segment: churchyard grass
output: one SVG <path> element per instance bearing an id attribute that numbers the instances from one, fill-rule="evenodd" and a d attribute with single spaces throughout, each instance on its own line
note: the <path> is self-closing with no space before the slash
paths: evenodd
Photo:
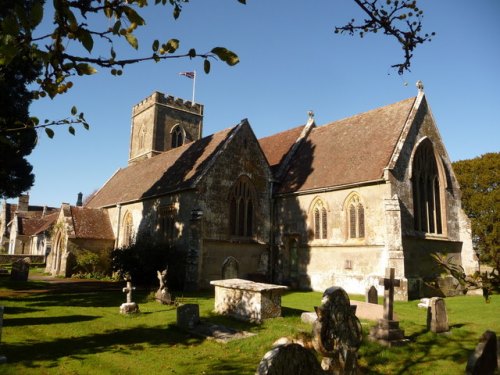
<path id="1" fill-rule="evenodd" d="M 150 373 L 173 374 L 253 374 L 261 358 L 277 338 L 284 336 L 292 336 L 311 331 L 311 326 L 300 321 L 300 314 L 320 304 L 321 292 L 291 292 L 282 297 L 283 317 L 267 320 L 261 325 L 241 322 L 213 314 L 213 292 L 183 295 L 190 302 L 196 301 L 200 306 L 200 315 L 203 320 L 258 334 L 252 337 L 224 344 L 194 336 L 176 328 L 176 311 L 174 307 L 161 305 L 151 299 L 151 291 L 141 290 L 135 292 L 133 300 L 139 304 L 141 313 L 129 316 L 119 315 L 119 307 L 126 299 L 120 288 L 109 290 L 104 283 L 93 290 L 68 286 L 61 288 L 41 282 L 14 283 L 6 279 L 0 279 L 0 304 L 5 306 L 4 323 L 0 354 L 7 356 L 7 363 L 0 366 L 0 374 L 127 374 Z M 434 334 L 426 331 L 426 311 L 417 307 L 417 301 L 395 303 L 395 311 L 410 342 L 402 347 L 385 348 L 365 339 L 359 353 L 359 362 L 364 374 L 463 374 L 468 356 L 475 346 L 481 334 L 488 328 L 500 333 L 500 296 L 495 295 L 488 305 L 481 296 L 447 298 L 446 303 L 451 331 L 445 334 Z M 374 322 L 362 321 L 364 335 Z M 362 295 L 350 297 L 363 300 Z"/>

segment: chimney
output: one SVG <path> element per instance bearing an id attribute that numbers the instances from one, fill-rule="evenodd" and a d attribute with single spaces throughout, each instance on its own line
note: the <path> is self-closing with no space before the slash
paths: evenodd
<path id="1" fill-rule="evenodd" d="M 82 197 L 83 199 L 83 195 L 80 191 L 80 193 L 78 193 L 77 202 L 76 201 L 76 206 L 81 207 L 83 204 Z"/>
<path id="2" fill-rule="evenodd" d="M 27 194 L 23 194 L 18 197 L 18 206 L 17 211 L 22 212 L 27 212 L 29 208 L 29 195 Z"/>

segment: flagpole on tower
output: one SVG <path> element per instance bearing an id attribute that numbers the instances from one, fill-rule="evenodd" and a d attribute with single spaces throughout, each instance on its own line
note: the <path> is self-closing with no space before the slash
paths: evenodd
<path id="1" fill-rule="evenodd" d="M 181 75 L 193 80 L 192 97 L 192 102 L 194 105 L 195 101 L 195 91 L 196 75 L 196 71 L 193 71 L 189 72 L 182 72 L 178 74 Z"/>
<path id="2" fill-rule="evenodd" d="M 192 98 L 192 102 L 194 105 L 195 101 L 195 95 L 196 79 L 196 72 L 194 69 L 193 74 L 194 72 L 193 83 Z"/>

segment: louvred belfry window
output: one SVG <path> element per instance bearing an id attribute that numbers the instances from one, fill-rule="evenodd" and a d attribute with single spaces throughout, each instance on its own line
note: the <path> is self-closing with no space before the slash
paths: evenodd
<path id="1" fill-rule="evenodd" d="M 441 186 L 438 168 L 431 140 L 425 139 L 418 147 L 415 153 L 412 168 L 412 183 L 413 195 L 414 217 L 414 228 L 416 231 L 433 234 L 443 234 L 442 222 L 441 199 Z"/>
<path id="2" fill-rule="evenodd" d="M 253 184 L 247 176 L 241 176 L 232 187 L 230 195 L 230 234 L 235 236 L 248 237 L 253 236 L 254 228 L 254 209 L 255 205 L 254 202 L 255 196 Z"/>
<path id="3" fill-rule="evenodd" d="M 183 132 L 180 126 L 178 125 L 172 130 L 171 139 L 171 146 L 172 148 L 176 148 L 182 146 L 184 142 L 184 137 Z"/>

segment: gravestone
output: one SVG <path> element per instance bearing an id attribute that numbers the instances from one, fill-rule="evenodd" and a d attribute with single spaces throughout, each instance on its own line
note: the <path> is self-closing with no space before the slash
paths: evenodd
<path id="1" fill-rule="evenodd" d="M 239 264 L 237 260 L 233 257 L 229 255 L 224 261 L 222 265 L 222 279 L 234 279 L 238 278 L 239 270 Z"/>
<path id="2" fill-rule="evenodd" d="M 366 296 L 366 301 L 367 303 L 378 304 L 378 292 L 376 288 L 372 285 L 367 291 Z"/>
<path id="3" fill-rule="evenodd" d="M 483 334 L 478 345 L 476 347 L 474 353 L 472 353 L 468 360 L 466 368 L 466 375 L 493 375 L 498 367 L 498 343 L 496 333 L 488 330 L 483 333 Z"/>
<path id="4" fill-rule="evenodd" d="M 435 333 L 440 333 L 449 331 L 448 319 L 447 314 L 445 303 L 443 298 L 439 297 L 434 297 L 430 299 L 428 308 L 427 309 L 427 329 Z"/>
<path id="5" fill-rule="evenodd" d="M 322 368 L 333 373 L 348 374 L 355 374 L 357 370 L 357 353 L 362 341 L 362 328 L 359 320 L 355 315 L 355 306 L 351 306 L 349 298 L 346 292 L 341 287 L 332 287 L 325 290 L 322 299 L 322 303 L 320 307 L 315 308 L 318 318 L 313 324 L 313 338 L 312 343 L 314 348 L 319 354 L 323 356 L 322 364 Z"/>
<path id="6" fill-rule="evenodd" d="M 260 362 L 255 375 L 282 375 L 280 374 L 295 375 L 302 374 L 313 375 L 328 374 L 329 372 L 324 371 L 321 367 L 312 351 L 306 349 L 299 344 L 291 343 L 292 344 L 279 345 L 266 353 Z"/>
<path id="7" fill-rule="evenodd" d="M 168 268 L 161 272 L 157 270 L 157 275 L 159 282 L 159 288 L 155 294 L 155 298 L 159 303 L 168 305 L 172 304 L 172 299 L 167 286 L 167 274 Z"/>
<path id="8" fill-rule="evenodd" d="M 370 335 L 370 339 L 389 346 L 404 344 L 404 331 L 399 328 L 399 322 L 394 319 L 393 307 L 394 301 L 394 287 L 400 287 L 400 281 L 394 278 L 395 271 L 394 268 L 386 268 L 386 277 L 380 281 L 380 285 L 384 285 L 384 315 L 383 319 L 380 319 L 377 326 L 372 328 Z"/>
<path id="9" fill-rule="evenodd" d="M 120 307 L 120 313 L 125 314 L 139 313 L 139 307 L 136 303 L 132 301 L 132 291 L 136 289 L 133 287 L 130 278 L 126 278 L 127 286 L 121 290 L 125 293 L 126 293 L 127 299 L 126 303 L 123 303 Z"/>
<path id="10" fill-rule="evenodd" d="M 331 287 L 324 292 L 321 307 L 315 307 L 317 318 L 313 323 L 312 340 L 305 337 L 298 339 L 281 338 L 275 343 L 275 347 L 262 358 L 256 373 L 260 375 L 281 374 L 293 375 L 297 374 L 327 374 L 350 375 L 357 374 L 357 353 L 362 341 L 362 330 L 360 322 L 355 315 L 356 306 L 352 306 L 346 292 L 341 287 Z M 321 367 L 316 359 L 311 347 L 322 357 Z"/>
<path id="11" fill-rule="evenodd" d="M 3 326 L 3 322 L 4 306 L 0 306 L 0 342 L 1 344 L 2 330 Z M 2 355 L 0 355 L 0 364 L 2 364 L 6 362 L 6 357 Z"/>
<path id="12" fill-rule="evenodd" d="M 177 307 L 177 324 L 180 328 L 187 329 L 192 329 L 200 322 L 199 313 L 199 304 L 185 304 Z"/>
<path id="13" fill-rule="evenodd" d="M 11 276 L 11 280 L 16 281 L 27 281 L 28 279 L 30 263 L 30 259 L 28 258 L 24 258 L 16 261 L 12 263 Z"/>

